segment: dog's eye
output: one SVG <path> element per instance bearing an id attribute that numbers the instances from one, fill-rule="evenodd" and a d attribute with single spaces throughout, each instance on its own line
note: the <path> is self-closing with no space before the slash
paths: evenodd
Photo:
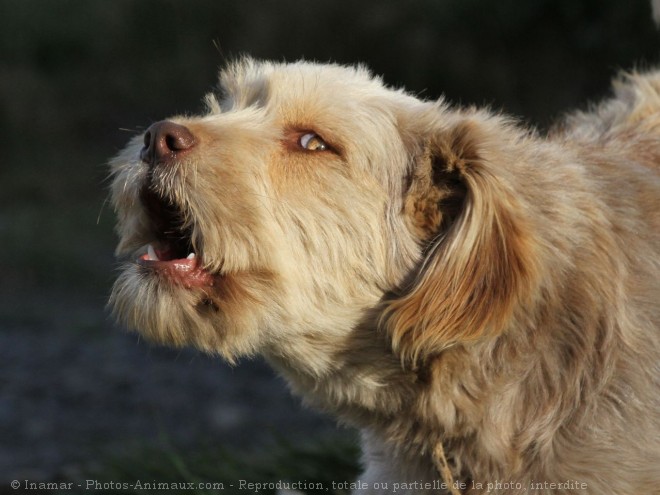
<path id="1" fill-rule="evenodd" d="M 328 149 L 328 145 L 324 142 L 322 138 L 315 133 L 311 132 L 305 134 L 300 137 L 299 141 L 299 145 L 304 149 L 310 151 L 324 151 Z"/>

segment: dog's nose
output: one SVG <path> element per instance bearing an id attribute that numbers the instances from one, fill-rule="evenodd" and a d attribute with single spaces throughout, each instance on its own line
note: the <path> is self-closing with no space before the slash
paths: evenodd
<path id="1" fill-rule="evenodd" d="M 147 130 L 144 136 L 144 146 L 140 153 L 140 159 L 149 165 L 166 164 L 178 158 L 183 154 L 195 146 L 195 137 L 187 127 L 170 121 L 161 121 L 151 125 Z"/>

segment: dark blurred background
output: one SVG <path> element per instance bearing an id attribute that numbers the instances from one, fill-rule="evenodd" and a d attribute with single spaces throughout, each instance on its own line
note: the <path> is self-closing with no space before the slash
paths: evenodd
<path id="1" fill-rule="evenodd" d="M 217 71 L 225 62 L 243 54 L 278 60 L 306 59 L 351 64 L 363 61 L 392 86 L 401 86 L 429 100 L 443 95 L 455 103 L 487 105 L 516 115 L 541 129 L 576 105 L 581 108 L 607 93 L 610 79 L 622 69 L 644 68 L 658 61 L 659 38 L 646 0 L 374 0 L 294 1 L 115 0 L 108 2 L 85 0 L 0 0 L 0 395 L 0 494 L 12 479 L 77 479 L 91 463 L 102 469 L 108 455 L 130 456 L 136 450 L 175 445 L 182 457 L 203 443 L 225 445 L 236 450 L 262 445 L 268 436 L 283 436 L 295 443 L 321 433 L 341 435 L 327 419 L 305 412 L 263 364 L 257 361 L 233 369 L 192 351 L 171 351 L 150 346 L 114 327 L 103 307 L 113 279 L 113 212 L 107 204 L 106 162 L 130 137 L 153 121 L 175 113 L 200 111 L 202 94 L 214 87 Z"/>

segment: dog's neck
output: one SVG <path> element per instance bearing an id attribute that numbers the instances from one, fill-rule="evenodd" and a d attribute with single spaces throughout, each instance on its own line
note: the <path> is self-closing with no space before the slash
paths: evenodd
<path id="1" fill-rule="evenodd" d="M 271 350 L 265 354 L 266 360 L 286 379 L 294 393 L 301 396 L 309 405 L 337 415 L 344 421 L 359 427 L 365 424 L 372 424 L 375 417 L 385 417 L 399 413 L 408 404 L 420 385 L 419 372 L 405 368 L 386 342 L 386 337 L 373 326 L 359 325 L 339 344 L 311 336 L 306 341 L 304 346 L 288 345 Z"/>
<path id="2" fill-rule="evenodd" d="M 537 366 L 530 344 L 521 328 L 514 328 L 497 338 L 468 346 L 455 346 L 415 367 L 407 366 L 392 350 L 382 332 L 366 326 L 355 329 L 346 345 L 335 348 L 331 361 L 318 360 L 310 353 L 309 340 L 306 346 L 288 346 L 266 354 L 267 361 L 286 379 L 294 393 L 302 397 L 306 404 L 334 415 L 343 423 L 359 428 L 406 456 L 427 456 L 439 442 L 444 443 L 449 455 L 464 468 L 480 455 L 491 452 L 492 469 L 498 472 L 519 468 L 520 452 L 510 446 L 500 446 L 490 452 L 488 444 L 493 439 L 484 434 L 479 438 L 474 437 L 475 432 L 486 423 L 486 430 L 513 437 L 516 433 L 513 421 L 520 410 L 501 414 L 511 393 L 526 394 L 534 398 Z M 327 349 L 318 347 L 318 355 L 328 356 Z M 530 359 L 521 359 L 521 353 Z"/>

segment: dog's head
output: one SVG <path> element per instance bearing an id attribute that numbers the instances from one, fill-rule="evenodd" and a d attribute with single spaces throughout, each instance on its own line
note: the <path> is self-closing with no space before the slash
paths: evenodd
<path id="1" fill-rule="evenodd" d="M 423 102 L 403 92 L 389 89 L 363 69 L 305 63 L 275 64 L 243 60 L 221 72 L 219 92 L 206 96 L 207 112 L 199 117 L 178 117 L 152 125 L 112 161 L 112 199 L 118 214 L 119 254 L 128 258 L 114 287 L 110 305 L 123 323 L 158 341 L 178 345 L 192 344 L 231 360 L 240 355 L 297 347 L 323 361 L 324 350 L 342 348 L 351 330 L 367 321 L 385 327 L 396 351 L 413 359 L 438 352 L 449 345 L 477 340 L 501 332 L 535 277 L 533 249 L 522 206 L 510 186 L 508 162 L 514 161 L 517 137 L 501 119 L 474 112 L 450 111 L 444 104 Z"/>

